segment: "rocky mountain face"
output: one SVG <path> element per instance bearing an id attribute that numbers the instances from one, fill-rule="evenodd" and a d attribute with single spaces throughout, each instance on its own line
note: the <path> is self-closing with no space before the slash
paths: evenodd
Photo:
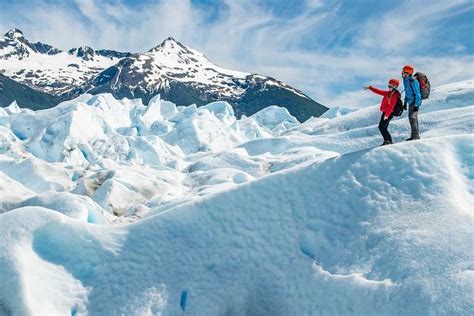
<path id="1" fill-rule="evenodd" d="M 228 101 L 232 106 L 237 116 L 250 115 L 270 105 L 279 105 L 287 108 L 289 112 L 302 122 L 312 116 L 318 116 L 325 112 L 327 108 L 313 100 L 300 91 L 278 80 L 260 75 L 224 69 L 210 62 L 203 54 L 184 45 L 170 37 L 157 46 L 144 53 L 129 53 L 110 50 L 95 50 L 87 46 L 71 49 L 66 52 L 39 42 L 34 44 L 27 40 L 19 30 L 13 29 L 0 38 L 0 71 L 9 78 L 40 92 L 48 94 L 59 100 L 71 99 L 83 93 L 95 94 L 109 92 L 117 98 L 140 98 L 146 103 L 155 95 L 160 94 L 163 99 L 171 101 L 179 105 L 188 105 L 194 103 L 199 106 L 218 100 Z M 34 105 L 26 102 L 20 106 L 30 107 Z"/>
<path id="2" fill-rule="evenodd" d="M 61 97 L 51 94 L 50 94 L 33 89 L 28 86 L 15 81 L 1 74 L 0 75 L 0 106 L 7 106 L 14 101 L 21 105 L 29 105 L 28 107 L 33 110 L 37 110 L 49 108 L 53 107 L 61 101 Z"/>

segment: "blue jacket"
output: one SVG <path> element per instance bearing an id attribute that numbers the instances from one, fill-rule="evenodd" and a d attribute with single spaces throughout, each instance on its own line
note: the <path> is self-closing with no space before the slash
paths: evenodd
<path id="1" fill-rule="evenodd" d="M 409 105 L 413 104 L 413 103 L 417 106 L 415 107 L 420 107 L 422 103 L 420 88 L 420 84 L 419 84 L 418 80 L 411 75 L 409 76 L 403 80 L 404 84 L 405 96 L 405 102 Z"/>

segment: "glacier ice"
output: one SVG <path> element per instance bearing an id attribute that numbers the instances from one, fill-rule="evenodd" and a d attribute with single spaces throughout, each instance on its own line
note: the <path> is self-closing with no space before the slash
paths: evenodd
<path id="1" fill-rule="evenodd" d="M 380 138 L 376 125 L 379 115 L 377 105 L 358 110 L 340 108 L 329 115 L 299 124 L 284 108 L 271 107 L 237 121 L 229 104 L 219 101 L 202 107 L 178 107 L 155 96 L 147 107 L 135 100 L 116 100 L 108 94 L 83 96 L 50 109 L 33 112 L 19 109 L 0 116 L 0 285 L 0 314 L 62 314 L 191 315 L 249 314 L 253 315 L 364 314 L 468 314 L 473 310 L 472 287 L 474 283 L 472 242 L 474 193 L 473 79 L 436 88 L 423 106 L 420 116 L 422 140 L 408 143 L 402 141 L 410 131 L 406 116 L 393 120 L 390 129 L 397 144 L 379 148 Z"/>

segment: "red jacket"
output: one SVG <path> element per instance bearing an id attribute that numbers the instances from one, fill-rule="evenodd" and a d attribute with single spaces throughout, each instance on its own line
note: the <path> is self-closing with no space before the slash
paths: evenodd
<path id="1" fill-rule="evenodd" d="M 381 90 L 371 86 L 369 86 L 369 90 L 370 90 L 375 93 L 380 95 L 383 96 L 382 103 L 381 101 L 380 111 L 382 111 L 386 116 L 390 116 L 392 113 L 397 102 L 399 94 L 398 90 L 391 91 Z"/>

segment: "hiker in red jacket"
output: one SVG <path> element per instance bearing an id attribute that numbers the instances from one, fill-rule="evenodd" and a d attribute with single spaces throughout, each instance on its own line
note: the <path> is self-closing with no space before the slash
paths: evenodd
<path id="1" fill-rule="evenodd" d="M 364 88 L 365 90 L 369 90 L 384 97 L 383 98 L 381 103 L 380 110 L 382 113 L 380 121 L 378 127 L 384 139 L 382 146 L 392 144 L 392 138 L 389 132 L 388 133 L 388 128 L 390 121 L 393 117 L 393 112 L 401 93 L 397 89 L 399 85 L 399 81 L 396 79 L 390 79 L 388 85 L 388 90 L 381 90 L 370 85 Z"/>

